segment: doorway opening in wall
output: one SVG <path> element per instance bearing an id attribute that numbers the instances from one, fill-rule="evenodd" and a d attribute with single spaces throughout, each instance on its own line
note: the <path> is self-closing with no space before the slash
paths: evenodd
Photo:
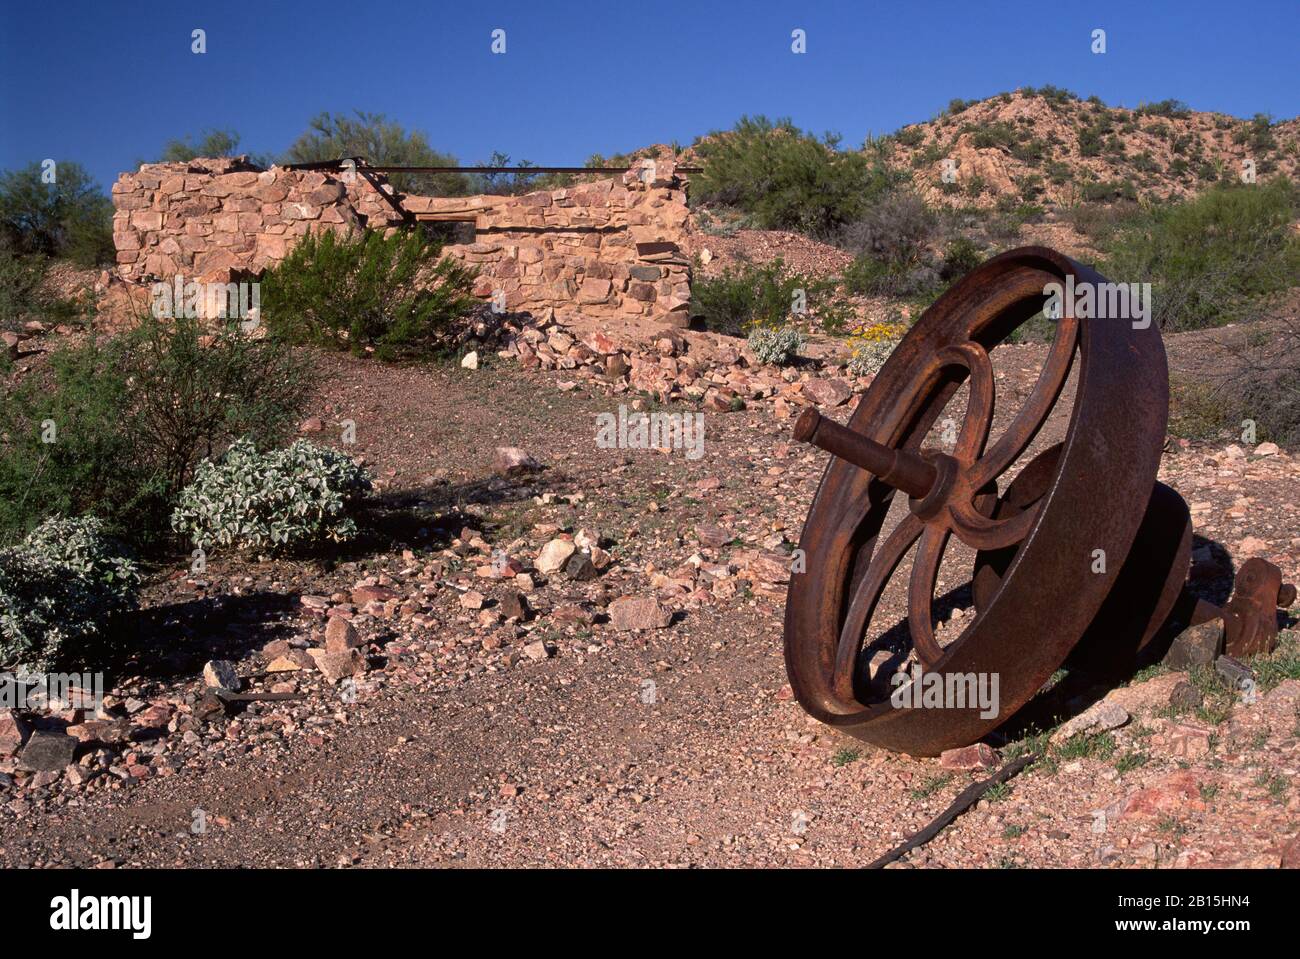
<path id="1" fill-rule="evenodd" d="M 457 221 L 417 221 L 417 227 L 430 239 L 435 240 L 443 245 L 465 245 L 475 243 L 477 235 L 476 225 L 473 220 L 459 220 Z"/>

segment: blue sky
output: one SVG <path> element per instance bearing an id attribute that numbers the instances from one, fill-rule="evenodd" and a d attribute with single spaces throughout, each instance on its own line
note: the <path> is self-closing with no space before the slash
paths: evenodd
<path id="1" fill-rule="evenodd" d="M 1176 97 L 1198 109 L 1289 118 L 1299 113 L 1300 0 L 1261 2 L 905 2 L 676 2 L 672 0 L 399 2 L 234 3 L 139 0 L 0 0 L 0 169 L 46 158 L 81 161 L 107 188 L 118 172 L 157 155 L 165 141 L 219 126 L 240 132 L 243 149 L 278 155 L 319 111 L 372 110 L 427 133 L 431 144 L 469 163 L 485 161 L 495 149 L 545 165 L 580 164 L 593 152 L 609 154 L 656 142 L 689 142 L 698 134 L 730 125 L 745 112 L 790 117 L 813 132 L 837 131 L 848 144 L 933 116 L 953 98 L 975 99 L 1024 85 L 1054 84 L 1119 105 Z M 1092 29 L 1106 29 L 1107 53 L 1090 52 Z M 206 30 L 207 53 L 191 53 L 191 30 Z M 807 53 L 791 53 L 791 30 L 806 30 Z M 491 54 L 491 31 L 506 30 L 506 54 Z"/>

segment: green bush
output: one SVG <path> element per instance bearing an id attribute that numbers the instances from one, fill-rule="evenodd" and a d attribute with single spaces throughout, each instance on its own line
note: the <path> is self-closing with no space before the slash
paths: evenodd
<path id="1" fill-rule="evenodd" d="M 1300 241 L 1289 228 L 1300 210 L 1296 189 L 1285 179 L 1266 184 L 1217 186 L 1193 200 L 1159 205 L 1120 230 L 1105 244 L 1102 271 L 1115 282 L 1152 282 L 1154 317 L 1164 331 L 1177 331 L 1213 327 L 1255 318 L 1262 298 L 1290 287 L 1300 272 Z"/>
<path id="2" fill-rule="evenodd" d="M 288 448 L 260 454 L 250 441 L 240 440 L 231 445 L 219 463 L 204 461 L 198 468 L 194 482 L 182 492 L 172 519 L 173 529 L 189 538 L 197 548 L 229 547 L 239 549 L 295 549 L 351 539 L 356 533 L 356 524 L 347 512 L 372 485 L 366 472 L 344 454 L 300 440 Z"/>
<path id="3" fill-rule="evenodd" d="M 797 354 L 804 341 L 803 335 L 794 327 L 787 326 L 778 328 L 758 327 L 750 332 L 747 340 L 749 347 L 759 361 L 766 364 L 779 365 L 787 365 Z"/>
<path id="4" fill-rule="evenodd" d="M 88 657 L 103 656 L 115 619 L 134 608 L 140 580 L 136 566 L 104 532 L 98 520 L 86 518 L 73 520 L 55 519 L 45 522 L 17 546 L 0 551 L 0 663 L 32 669 L 46 669 L 79 661 L 84 666 Z"/>
<path id="5" fill-rule="evenodd" d="M 711 278 L 697 275 L 692 284 L 692 313 L 704 318 L 707 327 L 712 331 L 734 336 L 747 336 L 753 327 L 781 328 L 787 324 L 802 297 L 807 314 L 819 320 L 822 326 L 832 332 L 843 326 L 848 308 L 839 295 L 836 281 L 818 279 L 788 271 L 782 259 L 778 258 L 762 265 L 744 264 Z"/>
<path id="6" fill-rule="evenodd" d="M 1168 99 L 1148 104 L 1140 104 L 1135 112 L 1140 115 L 1176 118 L 1184 118 L 1190 115 L 1191 111 L 1189 105 L 1179 100 Z"/>
<path id="7" fill-rule="evenodd" d="M 439 256 L 441 246 L 418 231 L 398 231 L 386 237 L 379 232 L 364 231 L 345 237 L 324 231 L 307 235 L 262 281 L 262 319 L 272 336 L 293 343 L 306 343 L 361 354 L 372 348 L 381 359 L 434 354 L 442 345 L 454 322 L 480 305 L 472 294 L 475 271 L 452 258 Z"/>
<path id="8" fill-rule="evenodd" d="M 4 242 L 0 242 L 0 331 L 19 329 L 25 318 L 41 312 L 46 299 L 42 289 L 47 263 L 41 256 L 15 254 Z"/>
<path id="9" fill-rule="evenodd" d="M 112 262 L 114 255 L 111 221 L 113 210 L 111 202 L 85 170 L 76 162 L 61 162 L 54 168 L 55 183 L 44 183 L 42 166 L 35 162 L 24 168 L 0 174 L 0 232 L 4 244 L 16 253 L 68 258 L 84 268 Z"/>
<path id="10" fill-rule="evenodd" d="M 323 113 L 312 119 L 307 130 L 288 149 L 284 160 L 291 163 L 330 161 L 348 157 L 363 157 L 373 165 L 444 167 L 458 165 L 455 157 L 432 148 L 423 132 L 416 130 L 408 131 L 384 115 L 357 111 L 353 117 Z M 420 193 L 437 196 L 457 196 L 471 193 L 475 184 L 470 176 L 460 173 L 416 174 L 396 172 L 388 177 L 394 188 L 404 193 Z"/>
<path id="11" fill-rule="evenodd" d="M 985 256 L 979 244 L 967 237 L 956 237 L 946 247 L 940 273 L 942 279 L 949 281 L 960 278 L 983 263 Z"/>
<path id="12" fill-rule="evenodd" d="M 24 534 L 46 516 L 93 513 L 103 518 L 112 531 L 145 546 L 166 530 L 171 498 L 186 484 L 200 458 L 218 455 L 231 440 L 247 434 L 266 445 L 277 443 L 293 429 L 313 389 L 315 377 L 309 364 L 280 343 L 250 338 L 233 329 L 209 331 L 197 321 L 180 319 L 166 323 L 148 317 L 133 331 L 104 342 L 91 341 L 52 353 L 48 370 L 39 371 L 14 388 L 0 409 L 0 538 Z"/>
<path id="13" fill-rule="evenodd" d="M 843 225 L 856 219 L 898 179 L 880 157 L 838 150 L 839 139 L 829 135 L 820 139 L 799 130 L 788 120 L 771 121 L 763 117 L 743 117 L 731 131 L 713 133 L 696 143 L 695 150 L 703 158 L 703 172 L 692 179 L 690 193 L 692 202 L 736 207 L 750 214 L 758 228 L 793 230 L 820 237 L 832 237 Z"/>
<path id="14" fill-rule="evenodd" d="M 905 297 L 923 294 L 936 290 L 940 286 L 938 271 L 926 260 L 907 261 L 879 259 L 868 254 L 861 254 L 847 267 L 844 274 L 844 282 L 849 291 L 857 294 L 898 297 Z"/>

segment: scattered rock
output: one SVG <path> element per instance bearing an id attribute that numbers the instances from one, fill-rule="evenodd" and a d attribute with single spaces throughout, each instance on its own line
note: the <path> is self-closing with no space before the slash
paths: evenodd
<path id="1" fill-rule="evenodd" d="M 343 652 L 364 645 L 362 638 L 350 621 L 340 616 L 332 616 L 328 621 L 325 632 L 325 649 L 334 652 Z"/>
<path id="2" fill-rule="evenodd" d="M 598 573 L 590 557 L 582 553 L 574 553 L 565 564 L 565 572 L 572 579 L 578 581 L 589 581 L 595 579 Z"/>
<path id="3" fill-rule="evenodd" d="M 539 554 L 534 564 L 536 569 L 543 574 L 551 574 L 560 570 L 574 553 L 577 548 L 572 540 L 556 538 L 552 540 L 545 545 Z"/>
<path id="4" fill-rule="evenodd" d="M 12 756 L 20 750 L 30 734 L 30 729 L 26 722 L 12 709 L 7 709 L 0 710 L 0 756 Z"/>
<path id="5" fill-rule="evenodd" d="M 460 364 L 462 368 L 473 370 L 477 370 L 479 365 L 479 356 L 477 351 L 471 351 L 463 357 Z"/>
<path id="6" fill-rule="evenodd" d="M 1203 694 L 1192 684 L 1184 681 L 1177 684 L 1171 692 L 1169 698 L 1169 704 L 1177 710 L 1187 710 L 1199 708 L 1204 702 Z"/>
<path id="7" fill-rule="evenodd" d="M 1081 713 L 1065 723 L 1051 736 L 1050 741 L 1055 744 L 1062 743 L 1081 733 L 1093 731 L 1106 731 L 1120 727 L 1129 721 L 1131 715 L 1125 708 L 1107 698 L 1097 702 Z"/>
<path id="8" fill-rule="evenodd" d="M 238 691 L 240 687 L 240 679 L 234 663 L 224 660 L 213 660 L 206 663 L 203 669 L 203 679 L 206 686 L 210 688 Z"/>
<path id="9" fill-rule="evenodd" d="M 525 450 L 515 447 L 496 447 L 493 468 L 496 473 L 505 476 L 514 476 L 542 470 L 542 465 Z"/>
<path id="10" fill-rule="evenodd" d="M 356 649 L 339 652 L 314 648 L 307 651 L 318 669 L 328 682 L 333 683 L 365 671 L 367 664 L 364 656 Z"/>
<path id="11" fill-rule="evenodd" d="M 542 639 L 523 646 L 523 654 L 530 659 L 537 661 L 548 658 L 554 654 L 554 648 L 549 646 Z"/>
<path id="12" fill-rule="evenodd" d="M 21 751 L 18 763 L 20 769 L 35 772 L 59 771 L 72 762 L 79 740 L 60 732 L 35 731 Z"/>
<path id="13" fill-rule="evenodd" d="M 1233 657 L 1228 655 L 1221 655 L 1215 662 L 1216 672 L 1236 688 L 1242 688 L 1246 683 L 1255 681 L 1255 674 L 1250 668 Z"/>
<path id="14" fill-rule="evenodd" d="M 1120 819 L 1145 818 L 1155 818 L 1169 814 L 1182 815 L 1191 812 L 1204 810 L 1205 806 L 1199 795 L 1199 782 L 1192 770 L 1181 770 L 1163 778 L 1153 785 L 1137 790 L 1121 801 L 1118 812 Z"/>
<path id="15" fill-rule="evenodd" d="M 500 601 L 499 610 L 501 616 L 507 620 L 516 619 L 522 622 L 527 620 L 529 609 L 527 602 L 523 594 L 513 591 L 506 594 Z"/>
<path id="16" fill-rule="evenodd" d="M 671 612 L 662 606 L 655 597 L 646 597 L 623 596 L 609 604 L 608 611 L 612 627 L 621 631 L 656 629 L 665 628 L 671 623 Z"/>
<path id="17" fill-rule="evenodd" d="M 998 766 L 999 760 L 997 752 L 986 743 L 977 743 L 969 746 L 946 750 L 940 756 L 940 767 L 946 769 L 970 771 L 984 769 L 992 770 Z"/>
<path id="18" fill-rule="evenodd" d="M 820 407 L 831 408 L 844 404 L 852 395 L 852 390 L 845 382 L 837 378 L 821 378 L 813 377 L 803 384 L 803 392 Z"/>
<path id="19" fill-rule="evenodd" d="M 1191 760 L 1200 759 L 1210 754 L 1213 733 L 1212 729 L 1193 723 L 1174 723 L 1161 733 L 1152 738 L 1152 743 L 1166 754 L 1176 758 Z"/>
<path id="20" fill-rule="evenodd" d="M 1158 710 L 1168 705 L 1171 693 L 1179 684 L 1187 681 L 1188 675 L 1184 672 L 1172 672 L 1157 676 L 1145 681 L 1113 690 L 1106 696 L 1104 701 L 1117 704 L 1126 710 L 1131 715 Z"/>
<path id="21" fill-rule="evenodd" d="M 462 608 L 470 610 L 478 610 L 483 608 L 485 600 L 484 596 L 481 592 L 474 590 L 470 590 L 460 595 L 459 602 Z"/>
<path id="22" fill-rule="evenodd" d="M 1163 660 L 1164 665 L 1180 670 L 1188 670 L 1198 666 L 1207 666 L 1214 662 L 1222 650 L 1224 637 L 1223 622 L 1219 618 L 1184 629 L 1174 640 Z"/>
<path id="23" fill-rule="evenodd" d="M 271 660 L 267 667 L 267 672 L 271 673 L 301 671 L 314 668 L 315 662 L 304 650 L 292 649 L 282 655 Z"/>

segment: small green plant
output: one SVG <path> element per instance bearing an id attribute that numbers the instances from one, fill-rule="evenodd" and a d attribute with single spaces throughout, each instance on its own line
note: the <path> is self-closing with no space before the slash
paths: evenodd
<path id="1" fill-rule="evenodd" d="M 793 326 L 784 326 L 779 328 L 756 327 L 751 331 L 747 339 L 748 346 L 760 362 L 780 366 L 788 365 L 797 355 L 804 342 L 804 338 L 801 332 Z"/>
<path id="2" fill-rule="evenodd" d="M 84 665 L 102 655 L 117 618 L 134 608 L 140 580 L 136 566 L 93 518 L 47 520 L 16 546 L 0 551 L 0 663 L 37 669 L 70 664 L 75 660 Z"/>
<path id="3" fill-rule="evenodd" d="M 398 231 L 388 236 L 373 230 L 342 237 L 328 230 L 308 235 L 262 279 L 262 318 L 272 336 L 291 343 L 317 345 L 360 355 L 372 350 L 381 359 L 430 356 L 444 347 L 455 322 L 473 311 L 480 303 L 472 294 L 475 271 L 450 257 L 442 257 L 440 245 L 418 231 Z"/>
<path id="4" fill-rule="evenodd" d="M 1003 828 L 1002 837 L 1005 839 L 1012 839 L 1017 838 L 1022 835 L 1027 831 L 1027 827 L 1020 824 L 1008 824 Z"/>
<path id="5" fill-rule="evenodd" d="M 1057 750 L 1057 755 L 1062 759 L 1093 758 L 1107 761 L 1114 754 L 1117 744 L 1111 733 L 1079 733 L 1066 740 Z"/>
<path id="6" fill-rule="evenodd" d="M 838 767 L 844 766 L 856 761 L 860 758 L 860 750 L 849 748 L 842 748 L 835 753 L 831 760 L 832 765 Z"/>
<path id="7" fill-rule="evenodd" d="M 353 538 L 358 528 L 348 512 L 372 485 L 366 471 L 341 453 L 300 440 L 286 449 L 261 454 L 247 439 L 234 442 L 219 463 L 204 461 L 198 468 L 194 482 L 181 492 L 171 525 L 200 549 L 220 548 L 288 550 L 314 546 L 327 541 L 340 542 Z"/>
<path id="8" fill-rule="evenodd" d="M 920 785 L 911 789 L 910 794 L 912 798 L 918 800 L 927 798 L 945 787 L 954 778 L 950 772 L 944 774 L 927 776 Z"/>
<path id="9" fill-rule="evenodd" d="M 996 803 L 1004 801 L 1010 797 L 1012 792 L 1011 786 L 1004 782 L 994 784 L 985 792 L 984 797 L 989 803 Z"/>
<path id="10" fill-rule="evenodd" d="M 1127 751 L 1114 761 L 1114 768 L 1121 773 L 1125 773 L 1141 767 L 1149 761 L 1149 756 L 1143 753 L 1136 751 Z"/>

